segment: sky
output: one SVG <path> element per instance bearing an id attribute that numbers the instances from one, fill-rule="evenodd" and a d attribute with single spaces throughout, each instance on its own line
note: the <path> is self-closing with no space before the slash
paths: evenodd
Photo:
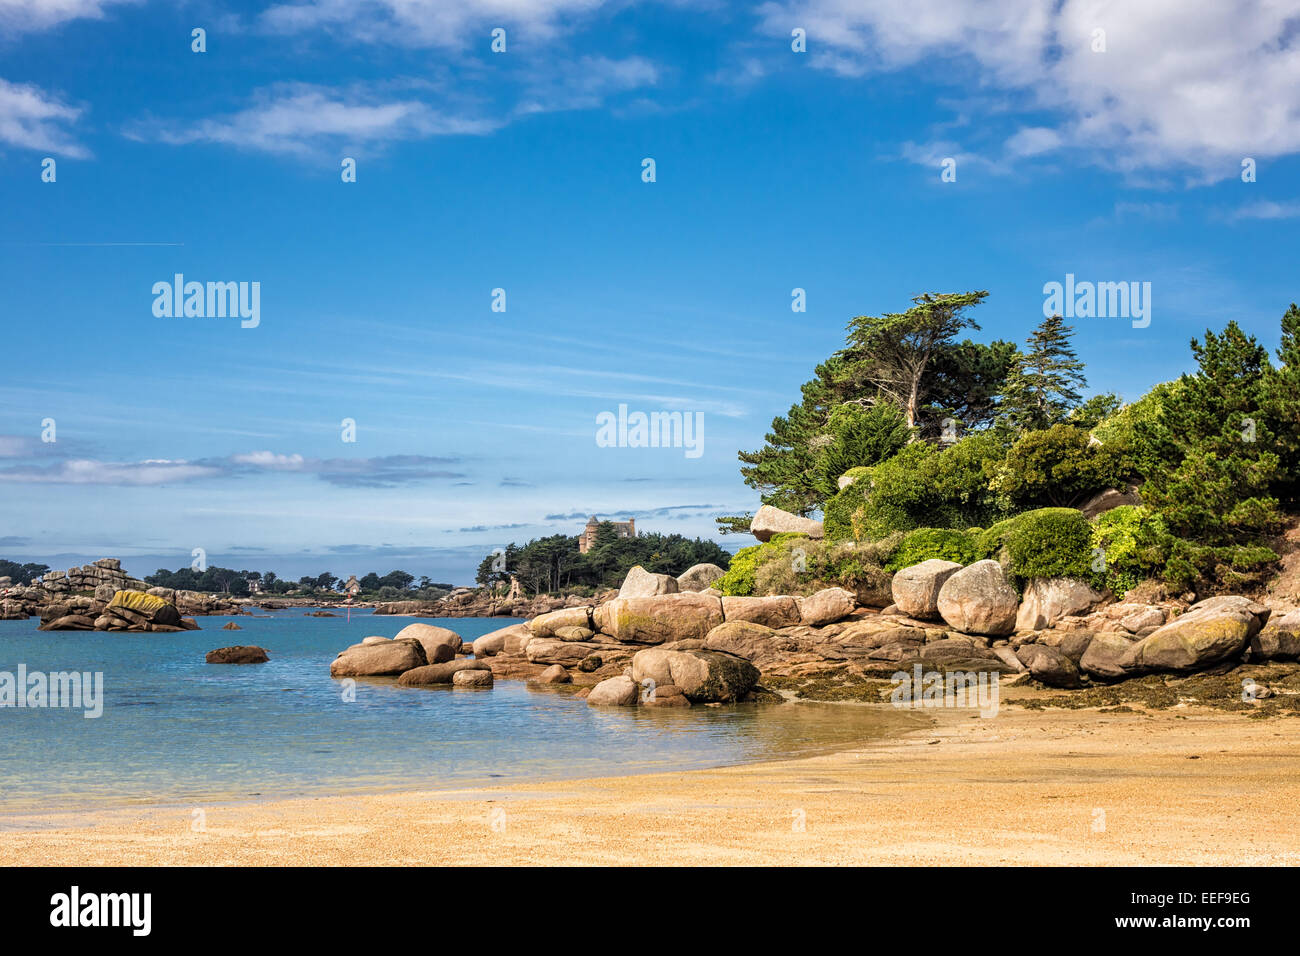
<path id="1" fill-rule="evenodd" d="M 1300 296 L 1300 0 L 1222 0 L 1191 12 L 1182 0 L 990 0 L 986 2 L 789 0 L 752 4 L 578 0 L 310 0 L 251 3 L 144 0 L 0 0 L 0 281 L 6 294 L 0 340 L 0 557 L 66 567 L 114 555 L 134 574 L 190 565 L 195 548 L 212 564 L 298 575 L 403 570 L 463 585 L 491 549 L 553 533 L 578 534 L 588 515 L 637 519 L 637 529 L 715 538 L 714 516 L 754 510 L 759 494 L 742 483 L 736 451 L 755 449 L 856 315 L 903 311 L 917 294 L 987 289 L 974 338 L 1023 340 L 1042 318 L 1048 282 L 1135 282 L 1149 291 L 1149 314 L 1072 317 L 1091 392 L 1115 391 L 1128 400 L 1192 367 L 1188 340 L 1234 320 L 1273 349 L 1282 312 Z M 257 284 L 257 317 L 174 314 L 156 285 L 190 281 Z M 695 449 L 599 441 L 598 421 L 626 413 L 680 412 L 701 429 Z"/>

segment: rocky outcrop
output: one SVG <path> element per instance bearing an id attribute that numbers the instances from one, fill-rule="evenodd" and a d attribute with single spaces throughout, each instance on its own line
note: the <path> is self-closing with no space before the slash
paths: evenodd
<path id="1" fill-rule="evenodd" d="M 854 593 L 838 586 L 821 590 L 810 596 L 796 598 L 800 618 L 798 623 L 811 627 L 818 627 L 837 622 L 849 616 L 857 609 L 858 603 Z"/>
<path id="2" fill-rule="evenodd" d="M 1030 581 L 1025 589 L 1015 623 L 1015 630 L 1037 630 L 1050 627 L 1066 616 L 1084 614 L 1106 599 L 1106 595 L 1095 590 L 1085 582 L 1071 578 L 1037 578 Z"/>
<path id="3" fill-rule="evenodd" d="M 723 619 L 727 621 L 744 621 L 761 624 L 773 628 L 792 626 L 800 623 L 802 615 L 799 605 L 794 597 L 786 596 L 752 597 L 739 597 L 725 596 L 721 598 Z"/>
<path id="4" fill-rule="evenodd" d="M 420 623 L 413 623 L 401 629 L 393 640 L 416 640 L 423 647 L 428 663 L 436 663 L 451 659 L 461 650 L 463 643 L 461 636 L 451 629 Z"/>
<path id="5" fill-rule="evenodd" d="M 726 573 L 721 567 L 710 563 L 700 563 L 693 566 L 676 577 L 679 591 L 689 591 L 696 592 L 703 591 L 709 588 Z"/>
<path id="6" fill-rule="evenodd" d="M 1186 613 L 1164 625 L 1132 646 L 1121 661 L 1121 666 L 1128 672 L 1157 671 L 1190 671 L 1200 669 L 1240 655 L 1252 638 L 1262 630 L 1270 615 L 1268 607 L 1240 596 L 1222 596 L 1208 599 L 1190 607 Z"/>
<path id="7" fill-rule="evenodd" d="M 487 662 L 475 659 L 461 659 L 444 663 L 425 665 L 407 669 L 400 674 L 396 683 L 402 686 L 427 686 L 452 684 L 456 674 L 463 670 L 481 670 L 491 672 L 491 667 Z"/>
<path id="8" fill-rule="evenodd" d="M 671 575 L 651 573 L 639 565 L 631 567 L 618 593 L 619 598 L 648 597 L 677 593 L 679 589 L 678 580 Z"/>
<path id="9" fill-rule="evenodd" d="M 208 652 L 205 658 L 207 664 L 250 664 L 265 663 L 269 661 L 269 656 L 266 650 L 258 646 L 230 646 L 216 649 Z"/>
<path id="10" fill-rule="evenodd" d="M 692 703 L 732 702 L 740 699 L 757 684 L 761 672 L 752 664 L 743 658 L 717 650 L 697 649 L 681 650 L 666 647 L 645 649 L 632 658 L 632 679 L 638 686 L 652 680 L 652 686 L 673 685 Z"/>
<path id="11" fill-rule="evenodd" d="M 930 559 L 901 570 L 894 574 L 891 586 L 892 598 L 901 613 L 910 617 L 925 620 L 939 617 L 938 600 L 940 589 L 950 577 L 963 567 L 959 563 L 938 559 Z"/>
<path id="12" fill-rule="evenodd" d="M 361 643 L 353 645 L 341 652 L 330 666 L 331 677 L 390 676 L 403 675 L 413 669 L 425 667 L 427 660 L 422 644 L 416 639 L 390 640 L 381 638 L 375 642 L 368 638 Z M 439 664 L 438 667 L 455 666 L 450 664 Z"/>
<path id="13" fill-rule="evenodd" d="M 1266 626 L 1256 635 L 1251 638 L 1249 644 L 1251 661 L 1266 660 L 1292 661 L 1300 659 L 1300 610 L 1294 610 L 1276 619 L 1270 619 Z"/>
<path id="14" fill-rule="evenodd" d="M 643 644 L 660 644 L 687 639 L 703 639 L 710 631 L 724 620 L 722 601 L 715 597 L 690 592 L 646 598 L 618 598 L 596 608 L 592 617 L 599 631 L 622 643 Z"/>
<path id="15" fill-rule="evenodd" d="M 942 584 L 936 603 L 938 612 L 946 623 L 961 633 L 991 636 L 1005 636 L 1014 632 L 1019 602 L 1018 596 L 1007 580 L 1000 564 L 993 560 L 982 560 L 955 572 Z"/>
<path id="16" fill-rule="evenodd" d="M 617 676 L 602 681 L 592 687 L 586 699 L 588 704 L 594 706 L 631 706 L 636 704 L 639 694 L 639 687 L 631 678 L 624 676 Z"/>
<path id="17" fill-rule="evenodd" d="M 823 522 L 798 516 L 769 505 L 762 505 L 751 520 L 750 531 L 760 542 L 768 542 L 773 535 L 783 533 L 796 533 L 805 534 L 812 538 L 819 539 L 824 536 Z"/>

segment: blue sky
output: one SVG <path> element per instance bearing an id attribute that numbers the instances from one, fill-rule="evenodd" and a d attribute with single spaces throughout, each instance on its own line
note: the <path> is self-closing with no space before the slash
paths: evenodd
<path id="1" fill-rule="evenodd" d="M 1179 2 L 858 3 L 812 0 L 753 4 L 518 0 L 247 3 L 86 0 L 0 0 L 0 279 L 7 294 L 0 379 L 0 556 L 67 566 L 111 554 L 136 573 L 186 565 L 199 546 L 213 563 L 298 574 L 406 570 L 465 584 L 482 554 L 509 541 L 580 529 L 587 514 L 637 518 L 639 529 L 713 536 L 713 517 L 757 506 L 738 474 L 737 449 L 754 449 L 855 315 L 901 310 L 919 292 L 989 289 L 977 337 L 1023 339 L 1042 316 L 1044 283 L 1065 279 L 1151 282 L 1152 324 L 1139 330 L 1123 317 L 1074 321 L 1092 389 L 1132 397 L 1190 367 L 1189 338 L 1234 319 L 1273 348 L 1279 316 L 1295 298 L 1300 197 L 1300 2 L 1223 2 L 1190 18 Z M 260 282 L 260 324 L 244 329 L 237 318 L 155 317 L 151 287 L 179 272 L 189 280 Z M 619 408 L 703 415 L 704 451 L 596 446 L 596 416 Z M 791 289 L 806 289 L 807 312 L 791 312 Z M 341 182 L 342 158 L 356 159 L 357 182 Z M 191 52 L 193 28 L 206 29 L 206 53 Z M 42 442 L 42 420 L 55 420 L 57 442 Z M 506 30 L 506 52 L 489 49 L 496 27 Z M 356 442 L 342 441 L 342 420 L 356 420 Z M 1245 157 L 1256 161 L 1256 182 L 1241 181 Z M 940 180 L 946 158 L 956 160 L 956 182 Z M 642 181 L 644 158 L 655 159 L 656 182 Z M 791 50 L 794 29 L 805 31 L 806 53 Z M 41 181 L 46 157 L 55 160 L 56 182 Z M 505 289 L 506 312 L 491 311 L 496 288 Z"/>

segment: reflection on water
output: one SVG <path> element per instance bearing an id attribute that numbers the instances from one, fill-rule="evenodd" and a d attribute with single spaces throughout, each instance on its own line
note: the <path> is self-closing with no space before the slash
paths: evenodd
<path id="1" fill-rule="evenodd" d="M 593 708 L 562 690 L 500 680 L 491 691 L 397 687 L 391 679 L 357 680 L 355 702 L 344 702 L 341 683 L 328 677 L 328 665 L 340 649 L 370 634 L 393 635 L 412 620 L 353 611 L 352 618 L 305 618 L 301 610 L 235 618 L 242 631 L 220 631 L 227 618 L 202 618 L 203 631 L 155 635 L 88 632 L 38 632 L 37 621 L 0 621 L 0 671 L 103 671 L 104 716 L 86 720 L 80 711 L 0 708 L 0 811 L 306 795 L 388 789 L 461 787 L 496 782 L 582 777 L 716 766 L 853 746 L 913 724 L 915 719 L 882 709 L 810 704 L 647 709 Z M 205 651 L 231 643 L 262 645 L 270 650 L 271 664 L 245 666 L 206 665 Z M 455 630 L 468 639 L 516 622 L 501 618 L 429 621 Z"/>

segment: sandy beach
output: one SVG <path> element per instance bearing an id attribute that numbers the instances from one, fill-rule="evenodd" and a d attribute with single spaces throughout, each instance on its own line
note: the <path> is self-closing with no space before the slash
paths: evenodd
<path id="1" fill-rule="evenodd" d="M 1300 861 L 1300 744 L 1293 719 L 1252 720 L 1240 714 L 1195 708 L 1133 713 L 1005 707 L 994 720 L 963 712 L 927 712 L 919 729 L 865 748 L 809 758 L 718 769 L 440 792 L 419 792 L 178 808 L 138 808 L 0 819 L 0 865 L 421 865 L 613 864 L 617 865 L 1002 864 L 1089 865 L 1185 864 L 1295 864 Z"/>

